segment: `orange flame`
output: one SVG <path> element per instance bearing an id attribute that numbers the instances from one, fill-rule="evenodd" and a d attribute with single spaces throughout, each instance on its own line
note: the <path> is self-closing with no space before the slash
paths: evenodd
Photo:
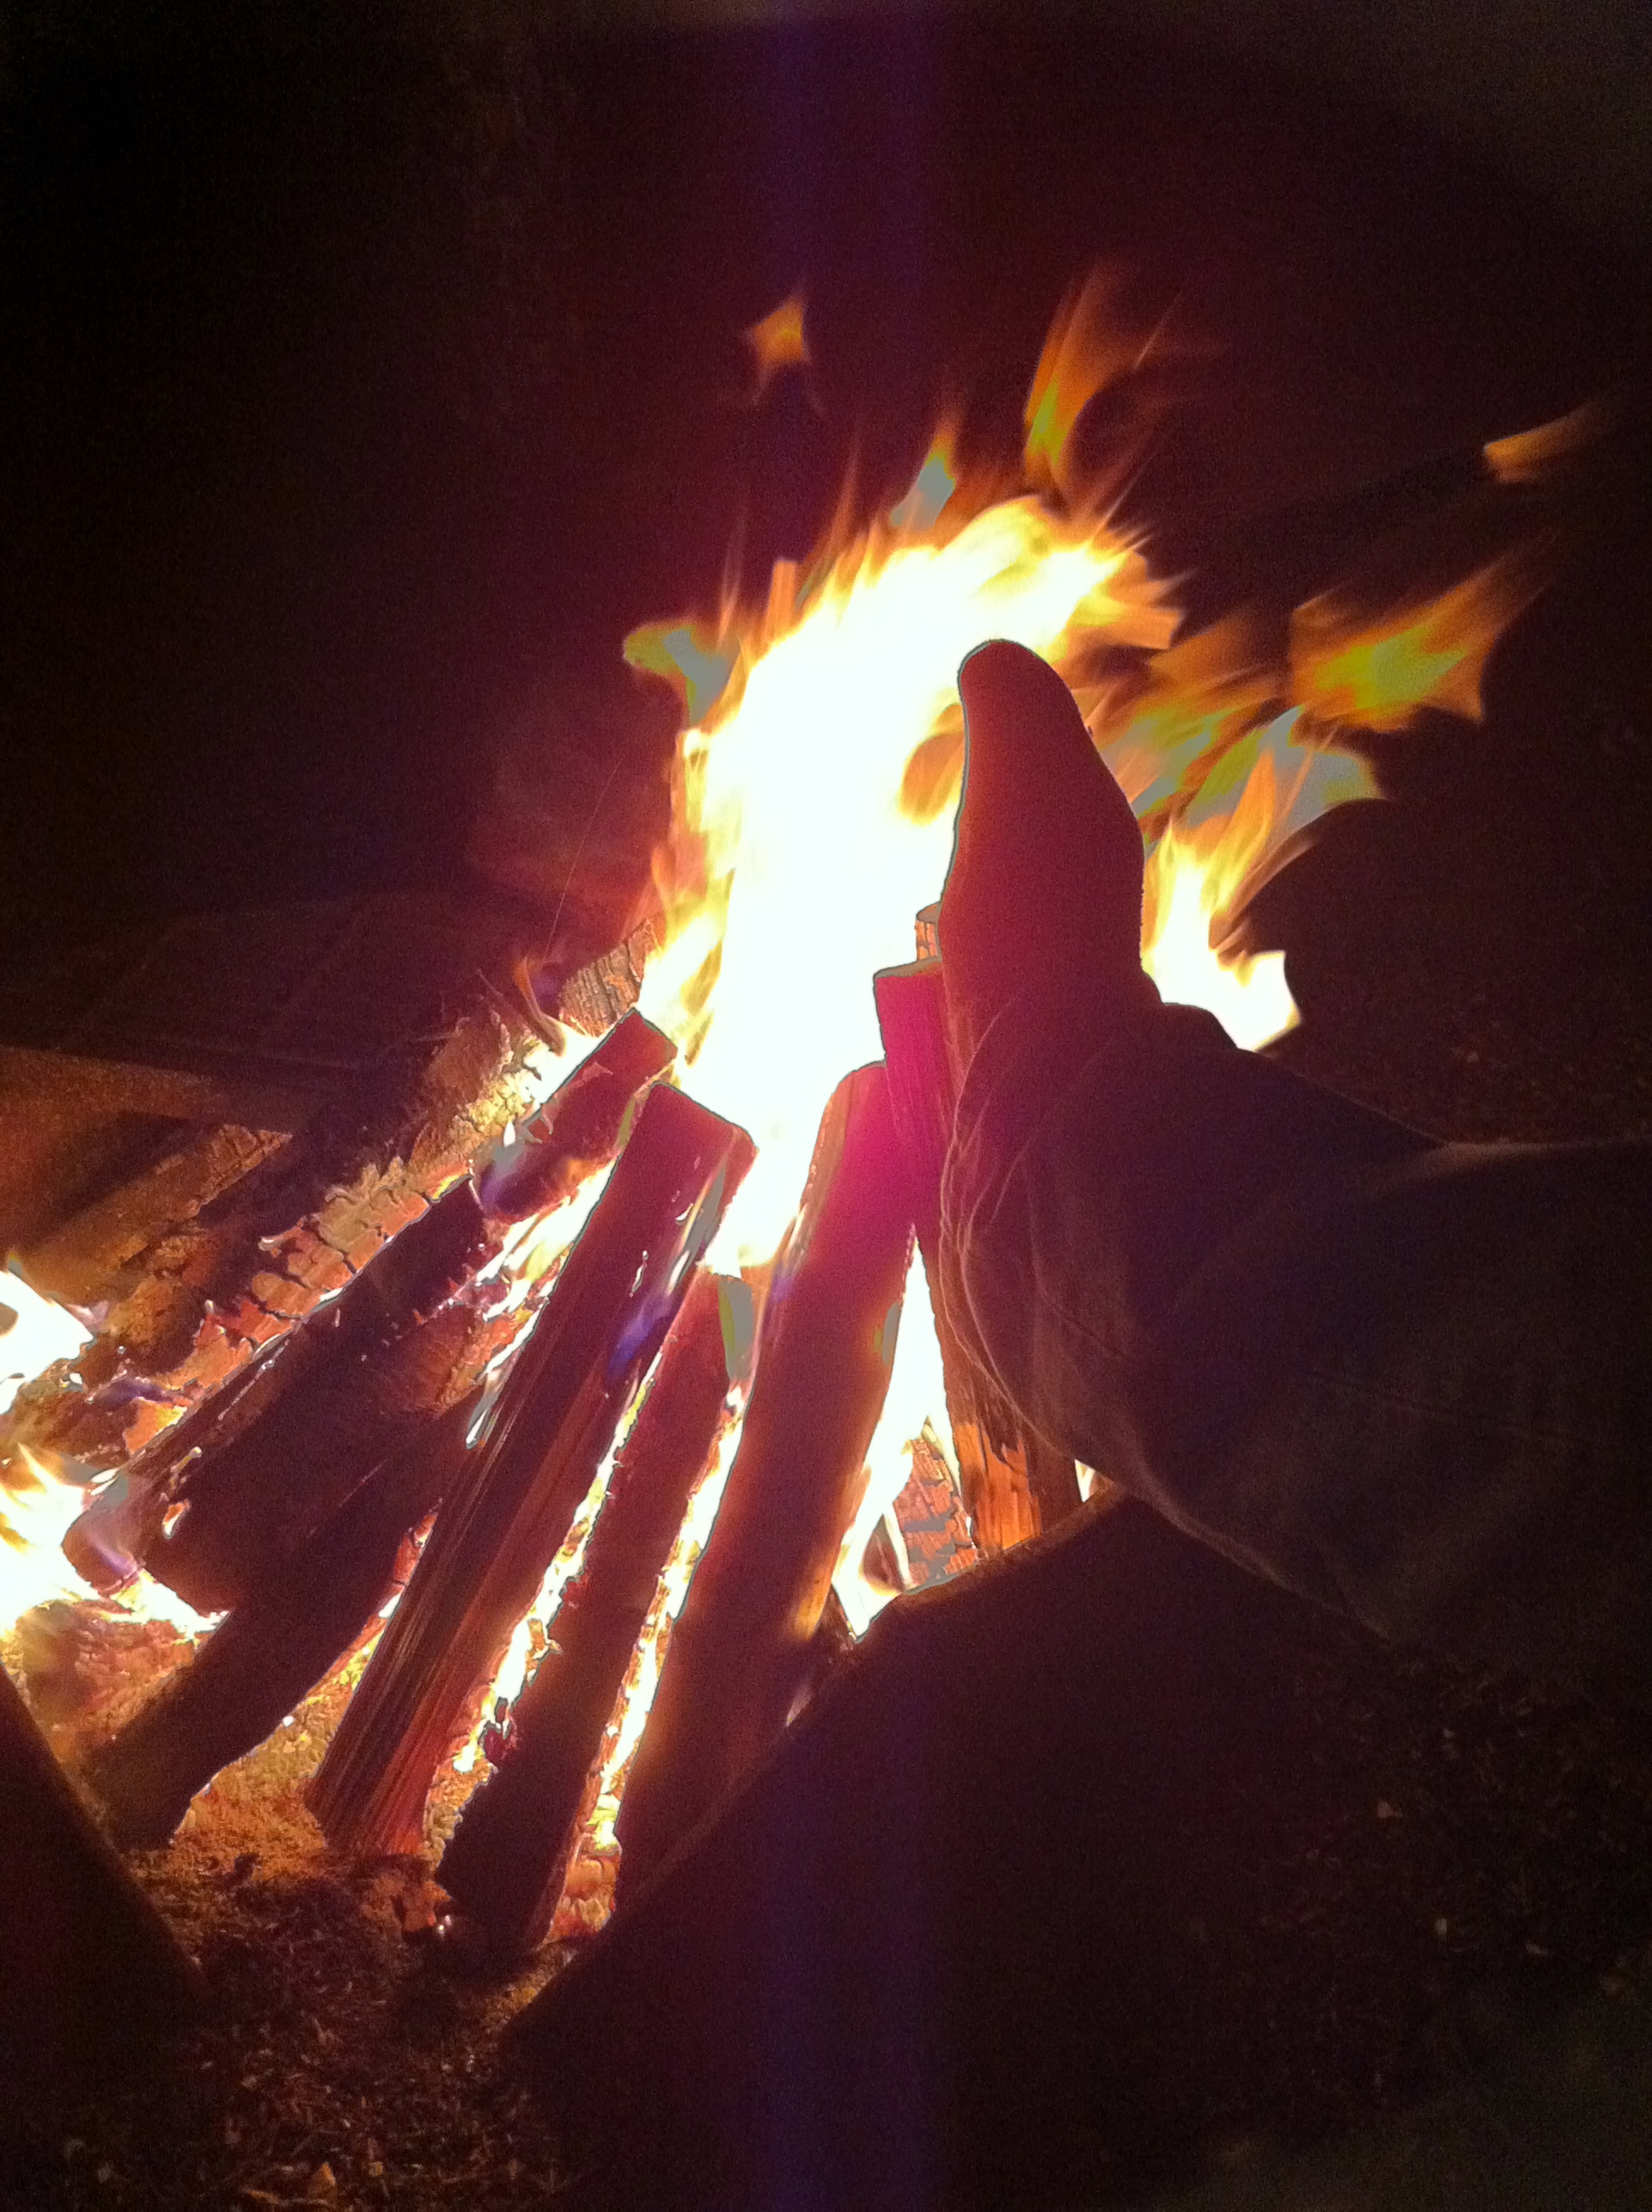
<path id="1" fill-rule="evenodd" d="M 1570 470 L 1613 428 L 1619 419 L 1619 409 L 1609 401 L 1596 398 L 1545 424 L 1486 443 L 1483 450 L 1486 464 L 1496 481 L 1505 485 L 1531 485 L 1547 482 Z"/>
<path id="2" fill-rule="evenodd" d="M 811 366 L 811 356 L 805 330 L 805 301 L 801 290 L 793 293 L 742 333 L 753 358 L 756 377 L 753 400 L 761 399 L 776 377 L 787 368 Z"/>
<path id="3" fill-rule="evenodd" d="M 1434 706 L 1477 721 L 1482 714 L 1481 682 L 1489 653 L 1509 623 L 1539 594 L 1543 584 L 1530 546 L 1497 557 L 1429 603 L 1390 610 L 1377 617 L 1360 617 L 1333 594 L 1308 603 L 1292 617 L 1291 644 L 1292 698 L 1324 723 L 1344 723 L 1382 733 L 1405 728 L 1424 706 Z"/>
<path id="4" fill-rule="evenodd" d="M 71 1358 L 90 1341 L 91 1331 L 76 1314 L 39 1292 L 15 1271 L 0 1268 L 0 1414 L 9 1410 L 20 1389 L 60 1360 Z"/>

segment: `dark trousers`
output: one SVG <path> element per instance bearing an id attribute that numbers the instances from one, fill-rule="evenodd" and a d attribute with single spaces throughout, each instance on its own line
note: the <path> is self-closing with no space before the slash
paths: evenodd
<path id="1" fill-rule="evenodd" d="M 1097 1040 L 1078 1010 L 1032 1008 L 1003 1018 L 976 1056 L 965 1085 L 947 1179 L 948 1261 L 955 1304 L 969 1318 L 978 1353 L 1048 1437 L 1234 1559 L 1389 1637 L 1570 1679 L 1652 1703 L 1652 1146 L 1633 1143 L 1552 1147 L 1438 1145 L 1230 1047 L 1207 1018 L 1173 1007 Z"/>

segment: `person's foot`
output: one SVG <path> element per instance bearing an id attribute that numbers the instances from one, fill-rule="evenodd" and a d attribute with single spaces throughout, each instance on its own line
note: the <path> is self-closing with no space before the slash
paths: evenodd
<path id="1" fill-rule="evenodd" d="M 1096 752 L 1070 691 L 1048 664 L 1020 645 L 995 640 L 981 646 L 963 662 L 958 680 L 966 724 L 966 763 L 951 864 L 941 902 L 939 927 L 950 1006 L 967 1040 L 974 1040 L 1004 1005 L 1068 975 L 1107 995 L 1116 990 L 1121 1010 L 1151 1000 L 1154 994 L 1139 963 L 1144 858 L 1140 832 L 1125 798 Z"/>

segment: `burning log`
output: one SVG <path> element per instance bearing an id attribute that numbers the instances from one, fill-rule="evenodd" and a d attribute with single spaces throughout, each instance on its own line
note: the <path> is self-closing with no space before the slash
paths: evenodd
<path id="1" fill-rule="evenodd" d="M 884 1066 L 875 1062 L 841 1082 L 823 1116 L 799 1217 L 777 1264 L 762 1323 L 750 1407 L 717 1520 L 673 1632 L 654 1705 L 628 1783 L 618 1827 L 627 1885 L 645 1877 L 708 1807 L 749 1769 L 784 1727 L 801 1687 L 841 1543 L 861 1493 L 866 1455 L 888 1387 L 912 1238 L 908 1202 Z"/>
<path id="2" fill-rule="evenodd" d="M 224 1766 L 259 1744 L 360 1641 L 397 1583 L 398 1565 L 410 1534 L 435 1507 L 461 1462 L 477 1400 L 473 1393 L 373 1474 L 252 1601 L 230 1614 L 147 1705 L 87 1762 L 87 1778 L 106 1809 L 119 1842 L 149 1848 L 169 1839 L 195 1795 Z"/>
<path id="3" fill-rule="evenodd" d="M 392 1853 L 418 1849 L 424 1802 L 434 1767 L 463 1731 L 470 1705 L 531 1601 L 684 1297 L 694 1266 L 750 1165 L 753 1148 L 744 1133 L 668 1087 L 651 1091 L 611 1178 L 511 1370 L 468 1466 L 439 1516 L 408 1589 L 373 1657 L 312 1787 L 311 1802 L 331 1841 L 342 1850 Z"/>
<path id="4" fill-rule="evenodd" d="M 478 1182 L 483 1206 L 490 1218 L 511 1222 L 550 1211 L 571 1199 L 592 1170 L 611 1159 L 621 1145 L 627 1112 L 645 1086 L 667 1071 L 676 1056 L 676 1047 L 662 1032 L 634 1011 L 623 1018 L 520 1133 L 524 1141 L 506 1159 L 484 1170 Z"/>
<path id="5" fill-rule="evenodd" d="M 196 1969 L 95 1827 L 11 1681 L 0 1669 L 0 2114 L 22 2122 L 50 2115 L 146 2055 L 156 2033 L 180 2023 L 192 2008 L 197 1993 Z"/>
<path id="6" fill-rule="evenodd" d="M 132 1556 L 203 1612 L 253 1604 L 267 1576 L 296 1556 L 348 1497 L 364 1471 L 392 1455 L 441 1402 L 471 1329 L 471 1310 L 454 1297 L 498 1249 L 498 1224 L 559 1206 L 616 1150 L 627 1111 L 640 1090 L 671 1064 L 675 1047 L 635 1012 L 625 1017 L 549 1101 L 506 1164 L 484 1176 L 483 1198 L 464 1180 L 386 1245 L 321 1315 L 267 1355 L 252 1407 L 209 1405 L 164 1437 L 149 1468 L 131 1468 L 106 1504 L 100 1499 L 70 1533 L 69 1555 L 106 1582 Z"/>
<path id="7" fill-rule="evenodd" d="M 1066 1518 L 1081 1502 L 1074 1464 L 1024 1429 L 1007 1401 L 965 1354 L 947 1310 L 939 1268 L 941 1177 L 956 1105 L 957 1081 L 942 967 L 938 958 L 923 958 L 908 965 L 879 971 L 874 987 L 897 1138 L 910 1186 L 915 1226 L 942 1352 L 945 1392 L 962 1488 L 976 1544 L 987 1553 L 1005 1550 Z"/>
<path id="8" fill-rule="evenodd" d="M 211 1455 L 179 1465 L 161 1493 L 161 1523 L 142 1552 L 143 1565 L 203 1612 L 255 1604 L 265 1583 L 297 1557 L 368 1471 L 412 1437 L 439 1404 L 473 1325 L 469 1307 L 453 1297 L 496 1247 L 469 1183 L 460 1183 L 386 1249 L 338 1303 L 343 1310 L 313 1355 L 286 1359 L 302 1388 L 289 1383 L 257 1419 Z"/>
<path id="9" fill-rule="evenodd" d="M 692 1490 L 714 1458 L 730 1416 L 731 1365 L 739 1365 L 736 1300 L 745 1298 L 744 1288 L 701 1272 L 687 1297 L 614 1468 L 580 1577 L 565 1591 L 552 1628 L 553 1641 L 511 1711 L 507 1748 L 495 1773 L 470 1800 L 439 1867 L 439 1880 L 499 1949 L 518 1955 L 537 1948 L 548 1932 L 563 1885 L 587 1783 Z"/>

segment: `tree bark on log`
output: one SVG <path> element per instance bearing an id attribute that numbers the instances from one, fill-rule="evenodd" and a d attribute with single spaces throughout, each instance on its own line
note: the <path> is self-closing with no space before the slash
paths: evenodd
<path id="1" fill-rule="evenodd" d="M 652 1381 L 616 1462 L 579 1577 L 563 1593 L 546 1653 L 512 1709 L 507 1752 L 495 1773 L 471 1798 L 440 1864 L 437 1878 L 498 1950 L 518 1956 L 538 1948 L 548 1932 L 562 1892 L 586 1786 L 691 1492 L 713 1461 L 730 1419 L 731 1351 L 737 1331 L 726 1305 L 744 1289 L 701 1270 L 665 1344 Z"/>
<path id="2" fill-rule="evenodd" d="M 746 1133 L 668 1087 L 651 1091 L 610 1181 L 504 1383 L 481 1439 L 436 1522 L 409 1588 L 369 1664 L 311 1789 L 311 1804 L 336 1848 L 361 1853 L 395 1853 L 419 1848 L 425 1798 L 436 1765 L 463 1732 L 472 1701 L 532 1600 L 611 1441 L 619 1419 L 652 1363 L 685 1294 L 691 1273 L 754 1156 Z"/>
<path id="3" fill-rule="evenodd" d="M 48 2122 L 72 2101 L 150 2056 L 156 2037 L 187 2019 L 198 1996 L 197 1971 L 96 1828 L 9 1677 L 0 1669 L 0 2121 Z"/>
<path id="4" fill-rule="evenodd" d="M 151 1468 L 131 1470 L 75 1525 L 65 1547 L 75 1564 L 131 1554 L 202 1612 L 253 1605 L 266 1578 L 297 1554 L 349 1494 L 363 1472 L 394 1454 L 440 1403 L 470 1330 L 470 1311 L 457 1296 L 499 1248 L 499 1224 L 558 1207 L 616 1151 L 631 1102 L 675 1057 L 671 1042 L 635 1013 L 627 1015 L 549 1100 L 503 1169 L 483 1177 L 485 1201 L 465 1179 L 392 1240 L 324 1311 L 270 1357 L 270 1373 L 249 1412 L 217 1417 L 210 1407 L 168 1433 Z"/>
<path id="5" fill-rule="evenodd" d="M 911 1188 L 915 1225 L 941 1347 L 947 1403 L 963 1492 L 975 1542 L 986 1553 L 1004 1551 L 1067 1517 L 1081 1503 L 1074 1463 L 1027 1431 L 1003 1395 L 965 1354 L 948 1312 L 939 1269 L 941 1178 L 956 1107 L 957 1079 L 941 963 L 936 958 L 880 971 L 873 982 L 897 1134 Z"/>
<path id="6" fill-rule="evenodd" d="M 359 1642 L 392 1591 L 407 1540 L 436 1505 L 462 1461 L 478 1396 L 474 1392 L 378 1468 L 250 1602 L 230 1614 L 145 1706 L 87 1761 L 87 1778 L 105 1808 L 118 1840 L 129 1846 L 155 1847 L 170 1838 L 194 1796 L 220 1770 L 261 1743 Z"/>
<path id="7" fill-rule="evenodd" d="M 618 1826 L 623 1886 L 644 1879 L 701 1814 L 743 1775 L 783 1729 L 801 1686 L 844 1534 L 862 1493 L 865 1458 L 888 1387 L 912 1238 L 910 1212 L 884 1066 L 877 1062 L 845 1078 L 822 1120 L 799 1213 L 776 1266 L 763 1315 L 750 1405 L 717 1520 L 672 1632 L 656 1698 L 628 1782 Z"/>

